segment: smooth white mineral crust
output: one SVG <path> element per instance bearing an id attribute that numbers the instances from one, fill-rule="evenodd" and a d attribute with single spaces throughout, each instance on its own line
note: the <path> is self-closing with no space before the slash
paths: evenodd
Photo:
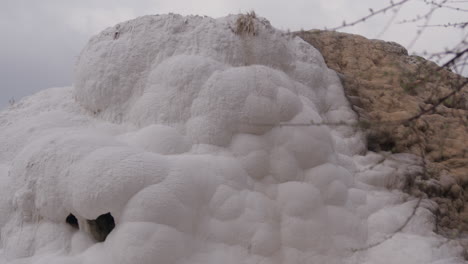
<path id="1" fill-rule="evenodd" d="M 367 247 L 386 238 L 401 226 L 417 202 L 398 191 L 387 191 L 386 186 L 397 184 L 406 167 L 398 162 L 382 162 L 379 154 L 358 155 L 365 151 L 362 136 L 351 126 L 328 126 L 341 122 L 354 123 L 356 119 L 347 102 L 337 75 L 327 67 L 318 51 L 303 41 L 275 29 L 264 18 L 253 19 L 256 35 L 236 34 L 236 16 L 215 19 L 197 16 L 162 15 L 143 17 L 109 28 L 92 38 L 79 57 L 74 87 L 49 89 L 23 100 L 0 114 L 0 263 L 56 263 L 65 264 L 120 263 L 136 264 L 171 263 L 176 264 L 261 263 L 265 264 L 338 263 L 462 263 L 459 246 L 434 234 L 430 204 L 420 207 L 415 216 L 401 232 L 375 247 Z M 85 222 L 108 212 L 114 217 L 116 226 L 104 242 L 97 243 L 90 235 Z M 64 221 L 71 212 L 76 217 L 81 229 L 74 229 Z"/>

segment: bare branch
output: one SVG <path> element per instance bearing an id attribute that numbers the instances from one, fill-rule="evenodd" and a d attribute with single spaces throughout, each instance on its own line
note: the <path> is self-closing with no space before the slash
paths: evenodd
<path id="1" fill-rule="evenodd" d="M 423 198 L 419 198 L 412 212 L 407 218 L 403 224 L 396 230 L 389 235 L 387 235 L 383 240 L 374 243 L 362 248 L 352 249 L 353 252 L 355 252 L 367 250 L 375 247 L 394 237 L 397 233 L 401 232 L 408 224 L 415 215 L 417 211 L 417 210 L 420 206 L 422 199 Z"/>
<path id="2" fill-rule="evenodd" d="M 401 5 L 396 8 L 394 13 L 390 19 L 384 27 L 383 30 L 375 37 L 378 39 L 386 32 L 393 23 L 396 18 L 398 15 L 403 5 Z"/>
<path id="3" fill-rule="evenodd" d="M 448 22 L 450 23 L 442 24 L 431 25 L 421 26 L 417 26 L 420 27 L 446 27 L 444 28 L 450 27 L 459 28 L 463 29 L 464 28 L 468 25 L 468 22 L 452 23 Z"/>
<path id="4" fill-rule="evenodd" d="M 370 14 L 361 18 L 350 23 L 345 23 L 347 22 L 343 21 L 343 24 L 334 28 L 330 29 L 328 29 L 334 31 L 348 27 L 350 27 L 360 23 L 364 22 L 370 18 L 371 18 L 377 15 L 382 14 L 389 10 L 393 9 L 406 3 L 410 1 L 411 0 L 403 0 L 401 1 L 396 3 L 390 2 L 392 3 L 388 6 L 383 8 L 376 11 L 370 9 Z"/>
<path id="5" fill-rule="evenodd" d="M 448 67 L 455 62 L 465 54 L 468 52 L 468 48 L 465 48 L 463 51 L 459 52 L 457 52 L 455 56 L 450 60 L 440 67 L 444 68 L 442 67 Z"/>
<path id="6" fill-rule="evenodd" d="M 445 96 L 440 98 L 439 99 L 433 106 L 427 109 L 423 110 L 418 114 L 406 120 L 405 123 L 408 123 L 420 118 L 422 116 L 430 112 L 431 112 L 435 111 L 436 108 L 448 99 L 457 93 L 468 84 L 468 80 L 465 80 L 462 84 L 457 87 L 451 92 Z"/>
<path id="7" fill-rule="evenodd" d="M 443 4 L 449 1 L 444 1 L 444 3 L 438 3 L 434 1 L 423 1 L 427 4 L 433 5 L 434 6 L 438 8 L 444 8 L 453 10 L 458 11 L 464 12 L 468 12 L 468 10 L 466 9 L 450 6 Z"/>

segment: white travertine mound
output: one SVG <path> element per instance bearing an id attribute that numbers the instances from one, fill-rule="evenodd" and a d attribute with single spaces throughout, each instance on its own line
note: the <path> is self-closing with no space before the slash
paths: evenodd
<path id="1" fill-rule="evenodd" d="M 461 263 L 460 248 L 432 233 L 431 212 L 422 206 L 404 230 L 378 246 L 360 250 L 389 236 L 405 222 L 416 202 L 398 191 L 388 192 L 385 187 L 398 181 L 406 167 L 396 162 L 382 162 L 380 154 L 358 155 L 365 150 L 361 136 L 350 126 L 328 126 L 340 122 L 354 123 L 357 119 L 349 107 L 336 74 L 327 68 L 320 54 L 310 45 L 275 29 L 264 19 L 252 18 L 255 34 L 235 34 L 238 15 L 215 19 L 196 16 L 163 15 L 143 17 L 117 25 L 92 38 L 79 57 L 74 88 L 47 89 L 0 114 L 0 224 L 1 232 L 0 263 L 124 263 L 133 264 L 172 263 L 176 264 L 221 263 L 434 263 Z M 98 243 L 93 240 L 88 221 L 110 212 L 116 225 L 105 241 Z M 70 213 L 76 216 L 80 229 L 74 229 L 64 221 Z"/>

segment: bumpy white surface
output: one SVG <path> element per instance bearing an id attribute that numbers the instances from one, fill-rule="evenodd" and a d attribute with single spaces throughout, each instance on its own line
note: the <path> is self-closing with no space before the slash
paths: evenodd
<path id="1" fill-rule="evenodd" d="M 447 242 L 432 232 L 430 205 L 422 206 L 406 228 L 382 244 L 365 250 L 359 250 L 383 239 L 397 230 L 410 214 L 416 202 L 399 192 L 385 190 L 388 185 L 393 184 L 411 167 L 396 161 L 381 162 L 382 157 L 376 154 L 361 156 L 363 145 L 361 137 L 351 127 L 333 126 L 282 126 L 288 124 L 354 122 L 355 116 L 348 106 L 336 74 L 327 68 L 320 54 L 312 47 L 299 39 L 289 37 L 271 27 L 266 20 L 256 19 L 257 36 L 237 35 L 233 33 L 237 16 L 216 19 L 194 16 L 163 15 L 142 17 L 110 28 L 91 39 L 77 62 L 75 87 L 49 89 L 24 100 L 0 114 L 0 222 L 1 234 L 0 263 L 127 263 L 132 264 L 157 263 L 192 264 L 227 263 L 461 263 L 459 247 L 453 242 Z M 97 243 L 83 230 L 75 231 L 64 222 L 68 214 L 73 213 L 81 223 L 110 211 L 117 224 L 105 242 Z"/>

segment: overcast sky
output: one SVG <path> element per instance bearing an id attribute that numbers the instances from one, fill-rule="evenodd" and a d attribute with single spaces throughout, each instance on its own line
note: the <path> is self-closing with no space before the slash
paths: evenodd
<path id="1" fill-rule="evenodd" d="M 283 30 L 318 29 L 329 28 L 342 24 L 343 20 L 350 22 L 370 13 L 369 8 L 377 10 L 390 2 L 386 0 L 290 0 L 284 1 L 266 0 L 94 0 L 0 0 L 0 31 L 2 35 L 0 43 L 0 108 L 5 106 L 13 96 L 16 100 L 45 88 L 71 85 L 73 81 L 73 67 L 78 54 L 91 36 L 110 26 L 122 21 L 149 14 L 177 13 L 206 15 L 216 17 L 253 10 L 259 15 L 267 18 L 276 27 Z M 392 12 L 373 18 L 362 24 L 343 30 L 368 37 L 396 41 L 407 48 L 421 22 L 414 24 L 397 24 L 400 20 L 413 18 L 418 14 L 424 14 L 427 9 L 422 0 L 411 0 L 395 17 L 391 26 L 384 34 L 379 34 L 393 16 Z M 427 29 L 419 40 L 411 47 L 410 52 L 441 51 L 446 47 L 450 48 L 466 36 L 467 30 L 452 30 L 444 28 L 431 27 Z M 431 24 L 466 21 L 466 13 L 447 9 L 436 11 L 431 19 Z M 457 3 L 450 4 L 467 9 L 466 3 Z"/>

